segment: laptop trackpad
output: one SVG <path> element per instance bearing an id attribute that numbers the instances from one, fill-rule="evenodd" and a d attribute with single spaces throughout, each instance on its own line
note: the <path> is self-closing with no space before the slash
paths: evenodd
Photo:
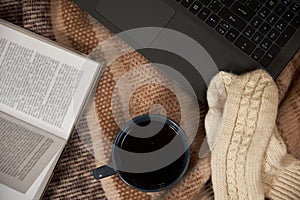
<path id="1" fill-rule="evenodd" d="M 170 20 L 175 14 L 175 10 L 169 6 L 161 0 L 100 0 L 96 7 L 96 11 L 107 19 L 116 26 L 122 31 L 142 27 L 165 27 Z M 155 37 L 153 35 L 153 40 Z"/>

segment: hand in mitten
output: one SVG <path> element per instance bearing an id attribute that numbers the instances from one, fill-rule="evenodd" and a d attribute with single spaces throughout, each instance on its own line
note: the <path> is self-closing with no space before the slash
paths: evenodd
<path id="1" fill-rule="evenodd" d="M 215 196 L 216 199 L 264 199 L 265 196 L 287 199 L 299 198 L 300 179 L 299 174 L 299 161 L 286 154 L 286 148 L 276 131 L 275 120 L 277 115 L 278 97 L 278 91 L 276 85 L 270 76 L 264 70 L 258 70 L 239 76 L 221 72 L 212 80 L 208 90 L 207 96 L 209 107 L 209 111 L 206 117 L 205 124 L 208 140 L 211 150 L 212 158 L 211 162 L 212 170 L 212 179 Z M 295 178 L 293 182 L 284 180 L 288 177 L 280 177 L 291 172 Z M 281 182 L 287 184 L 280 192 L 278 188 L 282 186 Z M 278 192 L 284 193 L 286 197 L 278 196 Z"/>

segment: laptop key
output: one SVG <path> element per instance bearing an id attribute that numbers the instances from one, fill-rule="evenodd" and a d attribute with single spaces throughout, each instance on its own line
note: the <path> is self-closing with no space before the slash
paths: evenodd
<path id="1" fill-rule="evenodd" d="M 291 3 L 292 0 L 282 0 L 282 3 L 287 6 Z"/>
<path id="2" fill-rule="evenodd" d="M 276 26 L 274 26 L 278 29 L 276 30 L 282 31 L 283 31 L 283 30 L 286 26 L 288 24 L 281 19 L 276 23 Z"/>
<path id="3" fill-rule="evenodd" d="M 255 12 L 257 12 L 260 8 L 261 7 L 261 3 L 256 0 L 248 0 L 246 6 L 247 6 Z"/>
<path id="4" fill-rule="evenodd" d="M 224 7 L 223 7 L 219 13 L 220 17 L 227 21 L 227 22 L 235 28 L 239 30 L 239 31 L 243 31 L 243 30 L 246 26 L 247 25 L 246 22 L 236 15 L 229 10 L 228 8 Z"/>
<path id="5" fill-rule="evenodd" d="M 275 40 L 279 35 L 280 34 L 277 30 L 273 29 L 272 29 L 268 35 L 269 36 L 267 37 L 273 41 L 275 41 Z"/>
<path id="6" fill-rule="evenodd" d="M 249 26 L 248 25 L 244 31 L 244 34 L 249 38 L 254 34 L 255 30 L 253 27 Z"/>
<path id="7" fill-rule="evenodd" d="M 267 19 L 268 14 L 269 16 L 270 10 L 265 7 L 264 7 L 260 10 L 259 15 L 260 16 L 265 19 L 266 17 Z"/>
<path id="8" fill-rule="evenodd" d="M 256 32 L 251 39 L 254 43 L 259 44 L 260 42 L 263 38 L 264 37 L 261 33 L 257 32 Z"/>
<path id="9" fill-rule="evenodd" d="M 213 1 L 212 2 L 209 6 L 209 9 L 216 13 L 221 9 L 222 5 L 222 4 L 215 0 Z"/>
<path id="10" fill-rule="evenodd" d="M 278 47 L 279 46 L 273 45 L 269 51 L 268 53 L 272 55 L 273 57 L 277 56 L 280 51 L 280 48 Z"/>
<path id="11" fill-rule="evenodd" d="M 199 1 L 195 1 L 190 8 L 190 10 L 193 14 L 197 14 L 201 8 L 202 6 L 202 5 Z"/>
<path id="12" fill-rule="evenodd" d="M 261 25 L 263 21 L 260 17 L 256 16 L 256 18 L 255 16 L 251 23 L 251 25 L 252 25 L 256 28 L 257 28 Z"/>
<path id="13" fill-rule="evenodd" d="M 274 10 L 277 15 L 281 16 L 284 12 L 286 8 L 284 5 L 280 4 L 278 4 L 275 9 L 276 10 Z"/>
<path id="14" fill-rule="evenodd" d="M 209 15 L 210 15 L 211 11 L 205 7 L 203 8 L 202 8 L 198 15 L 198 19 L 199 18 L 202 20 L 206 20 Z"/>
<path id="15" fill-rule="evenodd" d="M 226 33 L 227 29 L 223 28 L 222 26 L 218 25 L 215 30 L 220 34 L 223 35 Z"/>
<path id="16" fill-rule="evenodd" d="M 235 42 L 233 41 L 238 37 L 239 33 L 238 31 L 232 28 L 231 28 L 225 36 L 225 38 L 231 42 Z"/>
<path id="17" fill-rule="evenodd" d="M 273 9 L 276 5 L 277 4 L 277 0 L 268 0 L 266 4 L 266 5 L 269 9 Z"/>
<path id="18" fill-rule="evenodd" d="M 295 32 L 296 31 L 293 27 L 289 26 L 288 26 L 280 36 L 277 40 L 276 42 L 279 46 L 283 47 L 286 43 L 292 36 Z"/>
<path id="19" fill-rule="evenodd" d="M 256 12 L 252 11 L 249 7 L 243 5 L 238 2 L 235 2 L 231 8 L 232 11 L 236 14 L 244 19 L 244 20 L 249 21 L 252 19 L 255 13 Z"/>
<path id="20" fill-rule="evenodd" d="M 300 10 L 300 5 L 296 3 L 293 3 L 290 8 L 291 8 L 292 11 L 297 12 Z"/>
<path id="21" fill-rule="evenodd" d="M 294 17 L 294 13 L 292 11 L 288 10 L 283 14 L 282 18 L 288 22 Z"/>
<path id="22" fill-rule="evenodd" d="M 270 24 L 273 25 L 275 24 L 279 17 L 273 13 L 271 13 L 267 19 L 266 21 Z"/>
<path id="23" fill-rule="evenodd" d="M 227 30 L 231 27 L 230 26 L 227 22 L 223 21 L 222 21 L 218 24 L 221 26 L 225 29 Z"/>
<path id="24" fill-rule="evenodd" d="M 272 43 L 273 42 L 268 39 L 266 37 L 262 42 L 260 46 L 265 50 L 268 50 L 270 47 Z"/>
<path id="25" fill-rule="evenodd" d="M 206 23 L 213 28 L 217 25 L 220 20 L 220 19 L 217 15 L 213 14 L 207 19 Z"/>
<path id="26" fill-rule="evenodd" d="M 236 46 L 238 47 L 247 54 L 248 54 L 248 55 L 252 53 L 256 46 L 256 45 L 246 38 L 245 36 L 241 35 L 237 40 L 235 43 Z"/>
<path id="27" fill-rule="evenodd" d="M 272 47 L 266 54 L 262 59 L 260 63 L 265 67 L 268 67 L 274 59 L 278 54 L 280 52 L 280 48 L 275 45 L 272 46 Z"/>
<path id="28" fill-rule="evenodd" d="M 261 63 L 263 67 L 268 67 L 271 63 L 273 61 L 273 57 L 272 57 L 267 54 L 267 55 L 264 56 L 260 62 L 260 65 Z"/>
<path id="29" fill-rule="evenodd" d="M 300 17 L 298 16 L 297 16 L 292 20 L 291 25 L 293 25 L 295 28 L 299 28 L 300 24 Z"/>
<path id="30" fill-rule="evenodd" d="M 251 57 L 255 60 L 258 61 L 261 59 L 265 52 L 260 48 L 257 48 L 253 53 Z"/>
<path id="31" fill-rule="evenodd" d="M 266 34 L 270 31 L 271 27 L 268 23 L 263 23 L 259 29 L 259 30 L 262 34 Z"/>
<path id="32" fill-rule="evenodd" d="M 185 7 L 188 8 L 192 3 L 194 0 L 184 0 L 180 3 Z"/>
<path id="33" fill-rule="evenodd" d="M 210 0 L 198 0 L 205 5 L 208 5 L 210 2 Z"/>
<path id="34" fill-rule="evenodd" d="M 230 7 L 233 2 L 233 0 L 221 0 L 221 3 L 225 5 L 226 6 Z"/>

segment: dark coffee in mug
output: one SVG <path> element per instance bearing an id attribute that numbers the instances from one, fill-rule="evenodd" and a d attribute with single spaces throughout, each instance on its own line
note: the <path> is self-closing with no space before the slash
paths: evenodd
<path id="1" fill-rule="evenodd" d="M 186 145 L 184 140 L 178 139 L 174 143 L 174 148 L 177 148 L 176 151 L 180 151 L 181 149 L 182 155 L 178 159 L 166 166 L 160 169 L 153 171 L 141 173 L 125 172 L 119 171 L 119 173 L 123 179 L 125 179 L 129 184 L 144 190 L 155 190 L 166 186 L 171 184 L 179 178 L 182 173 L 185 169 L 188 157 L 188 153 L 185 149 Z M 121 137 L 116 139 L 116 146 L 120 147 L 120 148 L 129 152 L 140 153 L 147 153 L 157 151 L 174 141 L 176 135 L 182 134 L 175 125 L 167 121 L 163 125 L 161 121 L 155 120 L 151 120 L 152 125 L 151 128 L 155 127 L 154 131 L 161 128 L 159 132 L 152 136 L 147 138 L 135 137 L 131 135 L 138 135 L 144 133 L 135 133 L 136 129 L 131 129 L 126 132 L 128 133 L 123 133 Z M 144 116 L 144 118 L 133 121 L 139 126 L 146 127 L 150 122 L 150 118 Z M 116 155 L 116 159 L 120 159 L 120 164 L 130 162 L 126 157 L 123 158 Z M 153 160 L 153 162 L 162 162 L 159 160 Z M 172 154 L 171 150 L 169 153 Z"/>
<path id="2" fill-rule="evenodd" d="M 188 166 L 190 157 L 189 152 L 189 146 L 187 138 L 182 129 L 174 122 L 170 119 L 159 115 L 141 115 L 125 125 L 115 138 L 112 158 L 113 162 L 112 164 L 116 171 L 124 182 L 133 187 L 142 191 L 159 191 L 167 188 L 175 184 L 184 174 Z M 141 169 L 145 166 L 145 170 L 135 172 L 134 167 Z M 148 168 L 151 164 L 155 164 L 153 168 Z M 164 162 L 169 159 L 171 162 Z M 134 157 L 130 157 L 132 153 Z M 128 154 L 122 152 L 128 152 Z"/>

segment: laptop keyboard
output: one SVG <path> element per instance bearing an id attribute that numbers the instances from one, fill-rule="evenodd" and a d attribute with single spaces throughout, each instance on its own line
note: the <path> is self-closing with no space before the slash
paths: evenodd
<path id="1" fill-rule="evenodd" d="M 222 35 L 230 42 L 239 48 L 248 55 L 265 67 L 269 66 L 274 59 L 300 26 L 300 5 L 290 0 L 208 0 L 175 0 L 181 5 L 187 9 L 201 20 L 206 22 L 206 24 L 215 30 L 218 34 Z"/>

